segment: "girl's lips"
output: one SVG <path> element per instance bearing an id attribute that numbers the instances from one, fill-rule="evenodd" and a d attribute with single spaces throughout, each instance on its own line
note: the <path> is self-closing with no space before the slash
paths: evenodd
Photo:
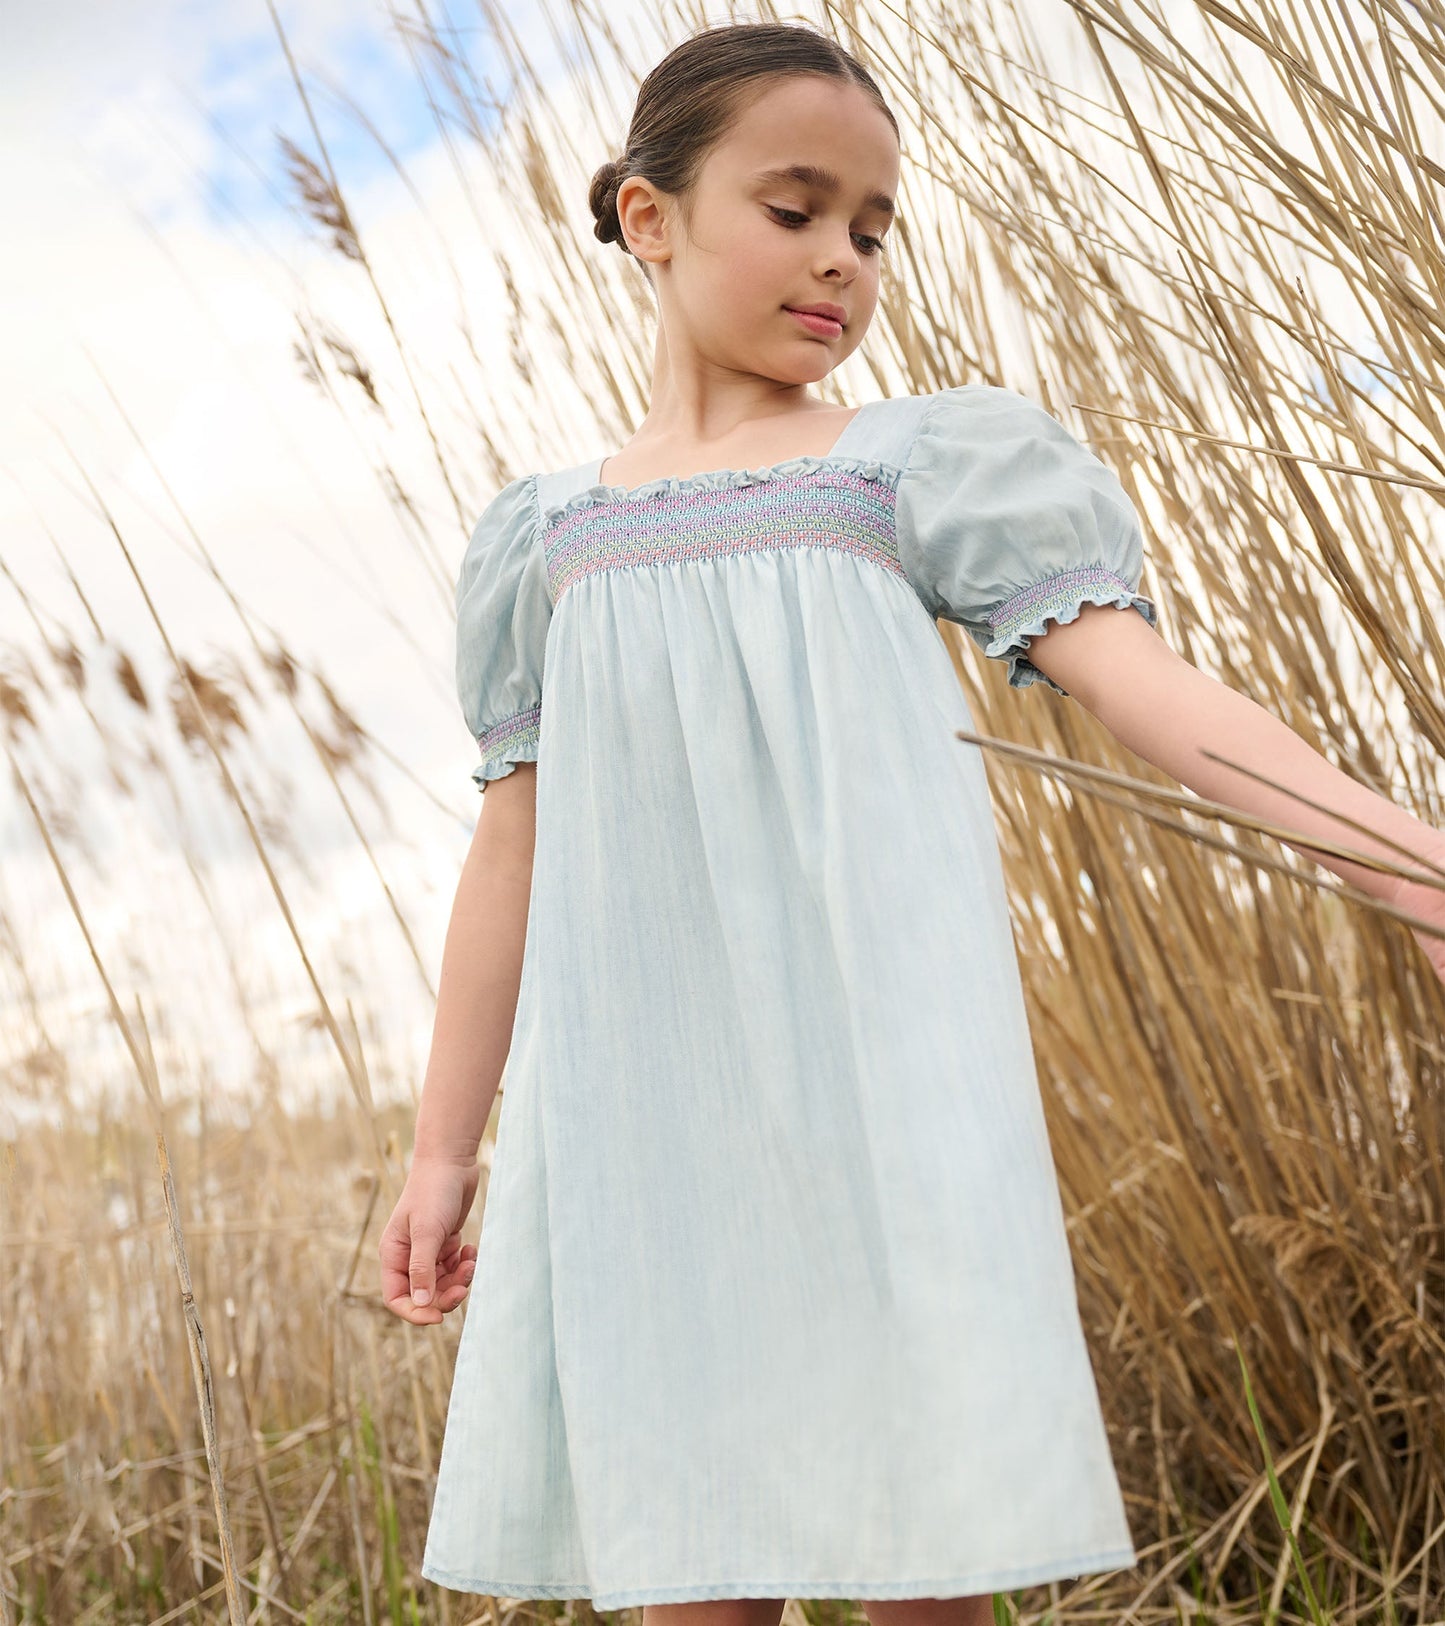
<path id="1" fill-rule="evenodd" d="M 842 333 L 842 324 L 828 317 L 794 310 L 790 307 L 784 307 L 811 331 L 819 336 L 830 338 L 837 338 Z"/>

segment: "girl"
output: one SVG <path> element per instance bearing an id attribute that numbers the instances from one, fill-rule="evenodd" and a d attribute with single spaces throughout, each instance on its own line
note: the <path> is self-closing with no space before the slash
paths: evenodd
<path id="1" fill-rule="evenodd" d="M 960 622 L 1019 687 L 1041 682 L 1078 699 L 1132 749 L 1196 790 L 1329 840 L 1360 845 L 1352 829 L 1207 760 L 1207 748 L 1249 763 L 1427 857 L 1442 837 L 1333 769 L 1282 723 L 1171 652 L 1142 593 L 1140 521 L 1112 471 L 1024 395 L 978 383 L 838 411 L 809 392 L 862 343 L 875 309 L 899 174 L 898 128 L 870 74 L 838 44 L 804 26 L 738 25 L 706 30 L 667 55 L 642 84 L 624 155 L 592 181 L 596 234 L 641 262 L 660 312 L 650 411 L 620 452 L 505 485 L 476 525 L 458 581 L 457 678 L 486 796 L 451 918 L 410 1175 L 380 1245 L 384 1301 L 409 1322 L 434 1323 L 479 1288 L 460 1341 L 422 1574 L 457 1590 L 696 1614 L 696 1626 L 775 1626 L 787 1596 L 859 1598 L 875 1626 L 978 1626 L 994 1591 L 1136 1563 L 1086 1345 L 1030 1041 L 982 755 L 953 736 L 972 725 L 934 617 Z M 1350 882 L 1440 920 L 1439 895 L 1426 884 L 1312 852 Z M 460 1243 L 479 1178 L 476 1153 L 506 1063 L 507 1074 L 479 1248 Z"/>

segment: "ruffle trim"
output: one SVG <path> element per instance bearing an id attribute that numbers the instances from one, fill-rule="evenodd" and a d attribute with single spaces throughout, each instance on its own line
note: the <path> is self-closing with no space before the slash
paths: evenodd
<path id="1" fill-rule="evenodd" d="M 704 471 L 688 476 L 659 478 L 634 487 L 597 483 L 579 490 L 560 505 L 542 511 L 543 525 L 551 525 L 593 505 L 682 495 L 700 490 L 745 488 L 833 467 L 895 488 L 902 470 L 900 466 L 883 460 L 845 454 L 816 454 L 795 457 L 775 464 L 749 469 L 724 469 Z"/>
<path id="2" fill-rule="evenodd" d="M 534 744 L 530 746 L 513 748 L 504 756 L 493 757 L 471 769 L 470 778 L 480 791 L 484 791 L 486 783 L 510 773 L 521 762 L 535 762 L 539 760 L 538 747 Z"/>
<path id="3" fill-rule="evenodd" d="M 1075 601 L 1068 605 L 1046 607 L 1035 617 L 991 639 L 984 646 L 985 656 L 1008 659 L 1007 681 L 1013 687 L 1024 688 L 1041 681 L 1058 694 L 1068 697 L 1068 692 L 1032 663 L 1026 656 L 1030 638 L 1045 633 L 1049 620 L 1064 626 L 1076 620 L 1085 603 L 1136 609 L 1151 627 L 1157 626 L 1158 613 L 1155 601 L 1124 586 L 1118 589 L 1102 586 L 1081 591 Z"/>
<path id="4" fill-rule="evenodd" d="M 519 761 L 538 761 L 540 746 L 541 702 L 532 705 L 505 718 L 477 735 L 482 761 L 471 771 L 471 779 L 483 790 L 486 782 L 510 772 Z"/>

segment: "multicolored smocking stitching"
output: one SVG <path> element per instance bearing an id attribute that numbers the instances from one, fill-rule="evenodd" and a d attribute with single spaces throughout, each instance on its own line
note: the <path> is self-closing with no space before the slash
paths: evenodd
<path id="1" fill-rule="evenodd" d="M 898 553 L 895 528 L 896 480 L 854 470 L 821 467 L 740 484 L 696 485 L 680 490 L 658 489 L 641 502 L 607 501 L 567 506 L 554 512 L 542 538 L 553 604 L 571 585 L 589 574 L 632 567 L 696 561 L 727 555 L 794 547 L 823 547 L 870 558 L 906 581 Z"/>
<path id="2" fill-rule="evenodd" d="M 1134 587 L 1120 575 L 1100 564 L 1091 563 L 1050 576 L 1017 592 L 998 606 L 987 618 L 989 626 L 1000 636 L 1009 637 L 1022 626 L 1060 613 L 1075 606 L 1082 595 L 1095 591 L 1113 591 L 1129 597 L 1134 597 Z"/>
<path id="3" fill-rule="evenodd" d="M 485 730 L 477 737 L 483 765 L 488 765 L 524 753 L 526 759 L 535 760 L 539 748 L 541 704 L 539 703 L 507 718 Z"/>

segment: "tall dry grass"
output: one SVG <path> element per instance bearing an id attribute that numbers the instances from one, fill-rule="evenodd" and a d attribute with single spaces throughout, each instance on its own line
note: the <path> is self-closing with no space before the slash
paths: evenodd
<path id="1" fill-rule="evenodd" d="M 52 670 L 10 658 L 0 685 L 10 772 L 45 863 L 89 949 L 65 970 L 79 1002 L 104 989 L 133 1104 L 92 1118 L 71 1105 L 84 1066 L 53 1016 L 67 992 L 0 902 L 12 1045 L 10 1095 L 60 1109 L 6 1148 L 0 1329 L 0 1591 L 10 1618 L 43 1621 L 484 1619 L 590 1610 L 449 1596 L 416 1577 L 457 1329 L 421 1338 L 379 1308 L 373 1238 L 405 1171 L 411 1081 L 375 1080 L 371 1012 L 395 991 L 370 987 L 359 1010 L 290 901 L 307 862 L 250 739 L 265 680 L 312 751 L 307 796 L 336 798 L 427 994 L 427 958 L 352 799 L 358 784 L 380 805 L 408 774 L 239 603 L 236 665 L 207 673 L 152 619 L 173 682 L 165 699 L 147 693 L 76 581 L 80 645 L 43 628 Z M 1441 229 L 1443 33 L 1428 7 L 1179 0 L 1168 8 L 1073 0 L 1059 10 L 1097 67 L 1097 94 L 1062 89 L 1013 8 L 917 6 L 832 7 L 829 25 L 874 64 L 906 129 L 903 206 L 882 305 L 852 383 L 892 392 L 981 379 L 1033 392 L 1112 463 L 1144 516 L 1162 634 L 1194 662 L 1254 696 L 1352 774 L 1444 825 Z M 1001 1597 L 1007 1620 L 1430 1622 L 1445 1618 L 1445 998 L 1403 927 L 1337 893 L 1270 838 L 1187 813 L 1162 823 L 1143 788 L 1119 799 L 1066 764 L 1091 764 L 1165 787 L 1079 707 L 1040 688 L 1016 693 L 947 627 L 969 703 L 987 747 L 1020 955 L 1085 1315 L 1142 1564 L 1138 1571 Z M 574 44 L 580 88 L 563 96 L 539 81 L 508 11 L 483 3 L 488 77 L 425 14 L 390 13 L 476 211 L 482 175 L 516 206 L 493 231 L 514 371 L 446 385 L 413 355 L 307 101 L 282 155 L 300 202 L 373 293 L 394 344 L 392 410 L 419 425 L 459 523 L 509 474 L 579 455 L 548 415 L 547 379 L 566 378 L 598 444 L 619 442 L 646 405 L 651 305 L 634 268 L 593 242 L 584 217 L 585 175 L 620 139 L 638 75 L 685 31 L 726 15 L 666 7 L 623 40 L 588 7 L 554 18 Z M 104 743 L 117 782 L 153 779 L 180 805 L 188 771 L 219 787 L 287 947 L 294 1028 L 261 1016 L 203 846 L 181 837 L 194 895 L 174 903 L 170 927 L 219 952 L 254 1054 L 255 1096 L 239 1119 L 216 1112 L 205 1062 L 166 1046 L 167 1012 L 186 996 L 90 927 L 127 898 L 125 875 L 101 869 L 53 785 L 64 742 L 44 727 L 53 684 L 84 693 L 88 675 L 131 696 L 135 744 Z M 323 313 L 300 309 L 297 361 L 346 415 L 373 410 L 379 381 Z M 414 566 L 443 589 L 459 549 L 395 490 Z M 332 1080 L 335 1109 L 305 1114 L 285 1102 L 283 1081 L 302 1065 Z M 790 1624 L 857 1616 L 846 1605 L 791 1603 Z M 188 770 L 159 748 L 176 736 L 195 747 Z"/>

